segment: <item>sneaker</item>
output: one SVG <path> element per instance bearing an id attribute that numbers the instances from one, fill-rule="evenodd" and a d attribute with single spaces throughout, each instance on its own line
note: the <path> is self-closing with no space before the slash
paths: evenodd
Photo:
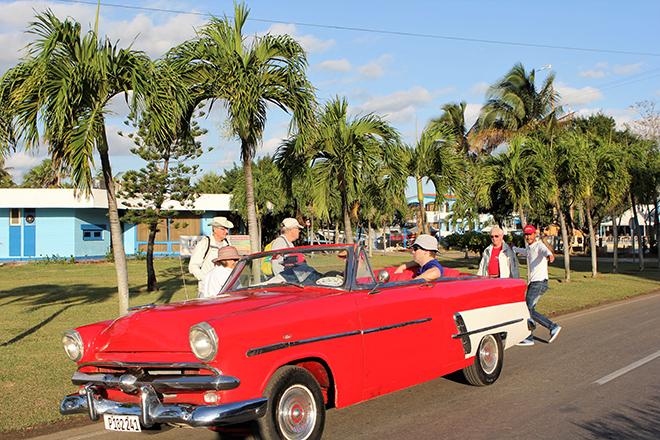
<path id="1" fill-rule="evenodd" d="M 516 345 L 521 346 L 530 346 L 534 345 L 534 341 L 532 336 L 529 337 L 523 340 L 516 344 Z"/>
<path id="2" fill-rule="evenodd" d="M 555 325 L 550 331 L 550 338 L 547 343 L 551 343 L 556 339 L 560 332 L 562 327 L 559 325 Z"/>

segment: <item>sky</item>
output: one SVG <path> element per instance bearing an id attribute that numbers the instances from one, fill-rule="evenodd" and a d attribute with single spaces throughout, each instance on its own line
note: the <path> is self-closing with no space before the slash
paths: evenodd
<path id="1" fill-rule="evenodd" d="M 411 145 L 429 120 L 440 115 L 442 104 L 466 101 L 469 122 L 475 121 L 489 85 L 501 78 L 514 64 L 520 62 L 528 69 L 538 69 L 537 79 L 542 80 L 552 71 L 556 74 L 555 84 L 565 110 L 584 115 L 600 112 L 612 116 L 620 127 L 639 117 L 631 106 L 642 100 L 660 101 L 660 26 L 660 2 L 653 0 L 629 2 L 578 1 L 524 2 L 479 0 L 447 1 L 318 1 L 254 0 L 246 3 L 251 10 L 245 34 L 290 34 L 308 51 L 308 74 L 321 105 L 334 96 L 346 97 L 352 116 L 372 112 L 383 116 L 401 133 L 403 140 Z M 99 31 L 122 46 L 131 45 L 155 58 L 163 55 L 169 48 L 195 36 L 195 29 L 204 25 L 210 16 L 233 15 L 233 1 L 141 1 L 114 0 L 102 3 Z M 24 1 L 0 1 L 0 73 L 17 64 L 31 38 L 25 31 L 34 14 L 50 8 L 60 18 L 73 17 L 87 29 L 93 26 L 97 1 Z M 219 105 L 199 123 L 209 131 L 202 139 L 203 146 L 213 148 L 198 159 L 202 171 L 221 172 L 240 160 L 239 143 L 226 135 L 224 113 Z M 130 153 L 131 141 L 118 135 L 128 110 L 120 97 L 111 104 L 113 114 L 106 122 L 114 173 L 138 168 L 144 164 Z M 287 133 L 290 116 L 277 108 L 269 111 L 263 142 L 257 155 L 273 154 Z M 19 183 L 24 173 L 46 157 L 45 147 L 33 152 L 19 151 L 10 155 L 5 164 Z"/>

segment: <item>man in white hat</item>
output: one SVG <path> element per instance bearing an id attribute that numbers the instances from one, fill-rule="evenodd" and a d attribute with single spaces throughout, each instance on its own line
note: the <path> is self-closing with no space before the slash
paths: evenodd
<path id="1" fill-rule="evenodd" d="M 300 237 L 300 231 L 304 227 L 294 218 L 285 218 L 281 225 L 280 236 L 273 241 L 271 245 L 271 250 L 289 249 L 295 246 L 293 243 Z M 281 257 L 275 257 L 271 259 L 273 274 L 277 275 L 285 268 L 282 264 Z"/>
<path id="2" fill-rule="evenodd" d="M 208 225 L 212 227 L 212 235 L 203 237 L 197 244 L 194 249 L 188 266 L 189 272 L 195 276 L 198 281 L 198 291 L 201 292 L 203 287 L 201 282 L 206 274 L 212 270 L 214 266 L 213 261 L 216 257 L 219 249 L 230 245 L 228 238 L 229 230 L 235 225 L 225 217 L 214 217 Z"/>
<path id="3" fill-rule="evenodd" d="M 436 238 L 427 234 L 421 234 L 416 239 L 412 247 L 413 261 L 401 265 L 396 269 L 394 273 L 401 273 L 410 268 L 417 268 L 415 279 L 423 279 L 427 281 L 432 281 L 442 277 L 444 271 L 442 266 L 436 258 L 438 247 L 438 243 Z"/>

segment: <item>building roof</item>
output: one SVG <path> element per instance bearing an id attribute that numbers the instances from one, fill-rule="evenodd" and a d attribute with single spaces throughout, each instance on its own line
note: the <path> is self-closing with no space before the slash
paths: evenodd
<path id="1" fill-rule="evenodd" d="M 21 188 L 10 188 L 8 189 L 0 189 L 0 208 L 96 208 L 107 209 L 108 205 L 106 191 L 94 188 L 89 196 L 76 196 L 74 189 L 43 189 Z M 169 202 L 164 208 L 179 211 L 195 210 L 206 211 L 230 211 L 231 194 L 200 194 L 194 203 L 193 207 L 183 206 L 178 202 L 174 201 Z M 129 209 L 126 205 L 119 199 L 119 209 Z"/>

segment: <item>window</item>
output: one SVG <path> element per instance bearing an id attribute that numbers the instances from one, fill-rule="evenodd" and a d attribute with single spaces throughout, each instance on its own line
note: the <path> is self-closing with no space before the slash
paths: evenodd
<path id="1" fill-rule="evenodd" d="M 372 270 L 369 266 L 365 253 L 362 251 L 359 256 L 358 263 L 356 278 L 356 283 L 359 288 L 368 288 L 375 285 L 375 281 Z"/>
<path id="2" fill-rule="evenodd" d="M 82 235 L 83 241 L 103 241 L 103 232 L 107 226 L 103 225 L 83 224 L 85 225 L 81 225 Z"/>
<path id="3" fill-rule="evenodd" d="M 10 225 L 14 226 L 18 226 L 21 225 L 21 212 L 20 208 L 11 208 L 10 211 Z"/>
<path id="4" fill-rule="evenodd" d="M 436 211 L 436 204 L 434 203 L 427 203 L 425 209 L 426 207 L 426 211 L 431 212 Z"/>

